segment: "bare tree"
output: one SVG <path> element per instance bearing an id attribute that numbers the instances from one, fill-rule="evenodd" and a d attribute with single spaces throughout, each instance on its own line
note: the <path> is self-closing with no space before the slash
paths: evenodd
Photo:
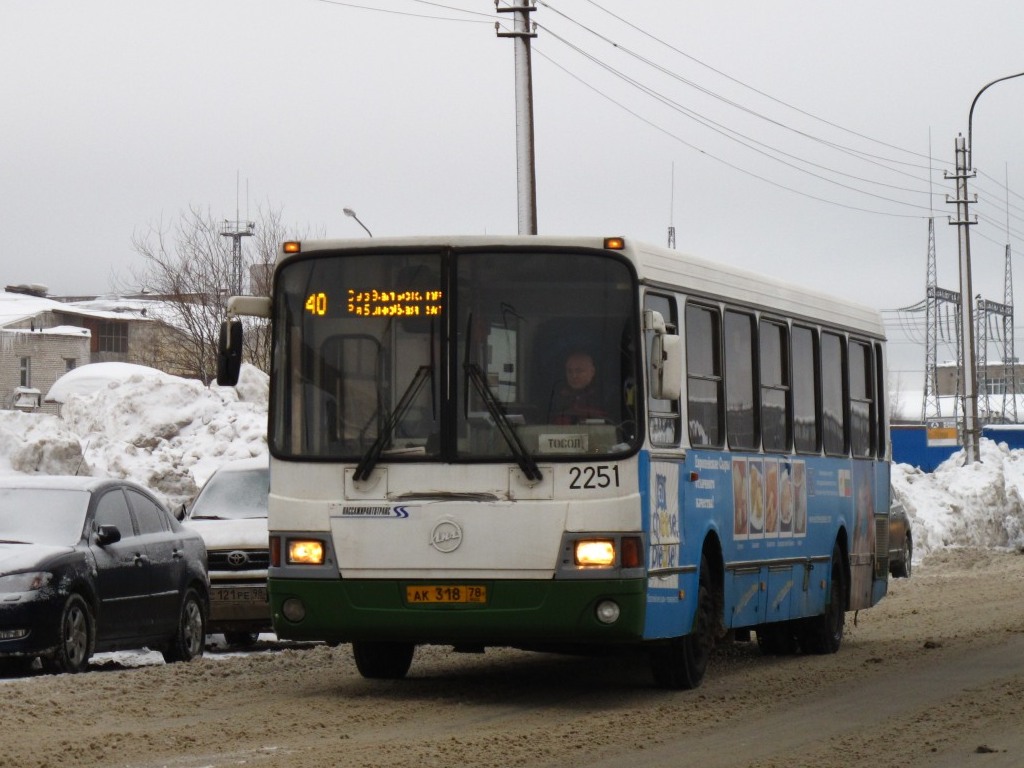
<path id="1" fill-rule="evenodd" d="M 226 299 L 234 282 L 233 239 L 223 233 L 235 230 L 234 223 L 215 220 L 209 212 L 190 205 L 169 227 L 162 223 L 132 237 L 133 248 L 144 259 L 141 267 L 130 270 L 131 282 L 162 303 L 163 313 L 159 318 L 163 331 L 150 347 L 151 364 L 169 371 L 210 381 L 216 375 L 216 354 L 220 325 L 225 316 Z M 252 222 L 252 237 L 242 237 L 241 260 L 243 293 L 269 295 L 272 270 L 280 242 L 299 235 L 286 233 L 280 209 L 260 206 Z M 263 370 L 269 370 L 269 322 L 253 318 L 246 323 L 244 359 Z"/>

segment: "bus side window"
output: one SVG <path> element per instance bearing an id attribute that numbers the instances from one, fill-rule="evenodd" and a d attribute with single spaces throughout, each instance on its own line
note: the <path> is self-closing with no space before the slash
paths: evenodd
<path id="1" fill-rule="evenodd" d="M 785 324 L 768 320 L 761 320 L 759 331 L 762 442 L 765 451 L 786 452 L 790 447 L 792 403 L 790 381 L 788 330 Z"/>
<path id="2" fill-rule="evenodd" d="M 687 405 L 688 430 L 691 446 L 721 447 L 723 443 L 724 401 L 722 369 L 721 336 L 721 320 L 717 309 L 687 304 L 685 312 L 686 329 Z"/>
<path id="3" fill-rule="evenodd" d="M 801 453 L 819 453 L 821 445 L 821 433 L 818 404 L 818 367 L 819 352 L 816 332 L 810 328 L 794 325 L 792 329 L 793 387 L 793 426 L 795 449 Z"/>
<path id="4" fill-rule="evenodd" d="M 679 444 L 680 430 L 679 400 L 658 399 L 648 396 L 648 420 L 651 443 L 660 446 L 675 446 Z M 667 324 L 678 327 L 678 318 L 674 299 L 665 295 L 647 294 L 644 304 L 644 309 L 659 312 Z M 645 336 L 645 345 L 649 356 L 655 331 L 646 331 Z"/>
<path id="5" fill-rule="evenodd" d="M 724 322 L 725 339 L 726 424 L 729 448 L 734 449 L 757 450 L 759 443 L 758 411 L 755 400 L 755 369 L 754 365 L 755 323 L 752 315 L 727 309 Z"/>
<path id="6" fill-rule="evenodd" d="M 849 344 L 849 385 L 851 452 L 854 457 L 869 457 L 873 455 L 875 442 L 875 413 L 874 380 L 871 350 L 868 344 L 851 340 Z"/>
<path id="7" fill-rule="evenodd" d="M 888 445 L 887 407 L 886 402 L 887 396 L 883 344 L 874 343 L 875 368 L 876 396 L 876 430 L 875 434 L 876 440 L 876 456 L 883 460 L 889 458 Z"/>
<path id="8" fill-rule="evenodd" d="M 846 455 L 849 450 L 847 408 L 849 397 L 845 372 L 845 339 L 837 334 L 824 331 L 821 335 L 821 383 L 823 430 L 823 445 L 826 455 Z"/>

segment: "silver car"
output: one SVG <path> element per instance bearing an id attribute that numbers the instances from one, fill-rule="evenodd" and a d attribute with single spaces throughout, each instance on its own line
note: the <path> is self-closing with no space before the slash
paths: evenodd
<path id="1" fill-rule="evenodd" d="M 183 524 L 199 533 L 206 543 L 211 587 L 208 632 L 223 634 L 229 646 L 252 646 L 260 633 L 273 631 L 267 592 L 267 570 L 269 563 L 269 541 L 267 524 L 269 483 L 269 463 L 266 457 L 229 462 L 217 470 L 208 480 L 187 512 Z"/>

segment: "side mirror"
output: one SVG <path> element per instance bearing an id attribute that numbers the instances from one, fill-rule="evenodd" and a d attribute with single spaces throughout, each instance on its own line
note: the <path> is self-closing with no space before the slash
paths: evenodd
<path id="1" fill-rule="evenodd" d="M 243 336 L 241 320 L 236 319 L 230 319 L 222 322 L 220 331 L 217 360 L 217 383 L 222 386 L 235 386 L 238 381 L 242 359 L 242 342 Z"/>
<path id="2" fill-rule="evenodd" d="M 651 394 L 654 399 L 675 400 L 680 398 L 681 394 L 682 362 L 682 349 L 681 336 L 664 333 L 656 333 L 652 339 L 650 365 L 651 363 Z"/>
<path id="3" fill-rule="evenodd" d="M 109 544 L 115 543 L 121 540 L 121 533 L 116 525 L 100 525 L 96 533 L 96 541 L 101 547 Z"/>
<path id="4" fill-rule="evenodd" d="M 187 516 L 187 505 L 183 503 L 179 508 L 175 511 L 174 516 L 179 522 L 183 521 Z"/>

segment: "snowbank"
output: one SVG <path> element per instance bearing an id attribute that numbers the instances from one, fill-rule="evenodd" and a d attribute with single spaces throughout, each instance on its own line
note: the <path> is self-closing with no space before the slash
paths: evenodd
<path id="1" fill-rule="evenodd" d="M 892 476 L 893 486 L 906 507 L 911 520 L 914 538 L 915 559 L 937 549 L 955 546 L 977 546 L 989 548 L 1010 548 L 1024 550 L 1024 449 L 1009 450 L 1005 444 L 983 438 L 980 442 L 980 462 L 966 466 L 963 450 L 954 454 L 929 474 L 905 464 L 893 465 Z"/>
<path id="2" fill-rule="evenodd" d="M 268 376 L 252 366 L 244 365 L 237 388 L 207 387 L 197 380 L 185 379 L 138 366 L 126 367 L 122 364 L 90 364 L 68 374 L 71 382 L 58 381 L 54 386 L 62 401 L 61 416 L 0 411 L 0 472 L 38 472 L 48 474 L 83 474 L 132 478 L 158 492 L 172 508 L 190 500 L 208 477 L 225 461 L 267 455 L 266 439 Z M 94 366 L 115 366 L 96 371 Z"/>

